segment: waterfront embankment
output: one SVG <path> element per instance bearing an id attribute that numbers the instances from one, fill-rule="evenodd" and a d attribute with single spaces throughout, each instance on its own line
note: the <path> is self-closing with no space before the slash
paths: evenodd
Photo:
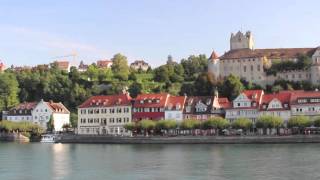
<path id="1" fill-rule="evenodd" d="M 302 135 L 280 136 L 188 136 L 166 137 L 159 136 L 145 137 L 126 137 L 110 136 L 106 136 L 76 135 L 63 135 L 58 138 L 58 143 L 84 143 L 107 144 L 264 144 L 271 143 L 275 144 L 288 143 L 320 143 L 320 135 Z"/>

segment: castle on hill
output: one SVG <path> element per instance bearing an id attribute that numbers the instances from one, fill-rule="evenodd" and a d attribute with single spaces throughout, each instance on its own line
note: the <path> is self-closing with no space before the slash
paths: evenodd
<path id="1" fill-rule="evenodd" d="M 235 75 L 248 81 L 264 86 L 273 84 L 275 80 L 279 80 L 281 79 L 291 81 L 307 81 L 313 84 L 320 84 L 320 47 L 312 48 L 286 48 L 264 49 L 254 49 L 254 41 L 252 33 L 249 31 L 243 33 L 239 31 L 235 34 L 232 33 L 230 39 L 230 50 L 219 57 L 216 52 L 213 51 L 208 61 L 208 71 L 216 77 L 226 77 L 231 74 Z M 306 67 L 301 65 L 302 62 L 307 63 Z"/>

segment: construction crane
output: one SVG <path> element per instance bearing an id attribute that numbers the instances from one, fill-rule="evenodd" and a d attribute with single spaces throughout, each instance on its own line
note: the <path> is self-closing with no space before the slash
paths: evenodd
<path id="1" fill-rule="evenodd" d="M 55 60 L 68 57 L 73 57 L 73 61 L 77 60 L 76 59 L 77 54 L 75 51 L 74 53 L 66 55 L 53 57 L 52 59 L 56 59 Z"/>

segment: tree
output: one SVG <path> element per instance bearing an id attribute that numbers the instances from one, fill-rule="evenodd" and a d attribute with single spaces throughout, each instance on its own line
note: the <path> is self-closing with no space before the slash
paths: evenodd
<path id="1" fill-rule="evenodd" d="M 197 78 L 194 83 L 194 87 L 195 93 L 196 95 L 207 96 L 212 95 L 217 84 L 214 77 L 211 73 L 206 72 L 202 72 Z"/>
<path id="2" fill-rule="evenodd" d="M 246 131 L 251 128 L 253 124 L 252 121 L 246 118 L 238 118 L 240 119 L 236 119 L 232 124 L 232 127 L 238 129 L 242 129 Z"/>
<path id="3" fill-rule="evenodd" d="M 192 130 L 191 131 L 195 129 L 200 128 L 201 123 L 199 123 L 201 122 L 195 119 L 186 119 L 182 121 L 180 125 L 180 128 L 184 130 L 190 130 L 188 131 Z"/>
<path id="4" fill-rule="evenodd" d="M 119 54 L 114 55 L 114 57 L 112 59 L 113 63 L 111 67 L 113 73 L 115 78 L 117 78 L 124 81 L 128 80 L 129 72 L 130 74 L 130 69 L 128 65 L 127 57 L 122 55 L 118 53 Z"/>
<path id="5" fill-rule="evenodd" d="M 51 114 L 49 121 L 47 123 L 47 130 L 50 131 L 54 131 L 54 127 L 55 129 L 54 124 L 54 120 L 52 115 Z"/>
<path id="6" fill-rule="evenodd" d="M 168 130 L 177 128 L 177 122 L 174 120 L 161 120 L 156 123 L 156 128 L 160 130 L 163 130 L 168 131 Z"/>
<path id="7" fill-rule="evenodd" d="M 132 98 L 133 96 L 133 98 L 137 97 L 137 95 L 141 93 L 142 89 L 142 84 L 137 82 L 135 82 L 131 84 L 129 88 L 129 92 Z"/>
<path id="8" fill-rule="evenodd" d="M 312 122 L 309 117 L 305 116 L 293 116 L 295 117 L 291 117 L 288 122 L 288 127 L 293 128 L 297 128 L 299 129 L 299 133 L 302 133 L 303 129 L 312 125 Z"/>
<path id="9" fill-rule="evenodd" d="M 266 129 L 269 128 L 277 128 L 277 132 L 278 132 L 278 128 L 282 126 L 283 126 L 283 120 L 279 117 L 275 116 L 265 115 L 266 116 L 261 116 L 259 117 L 257 122 L 256 123 L 256 127 L 259 128 L 263 128 L 264 134 L 266 134 Z"/>
<path id="10" fill-rule="evenodd" d="M 228 97 L 231 99 L 233 99 L 237 97 L 244 89 L 244 87 L 240 80 L 240 78 L 232 74 L 230 75 L 229 75 L 223 83 L 223 84 L 220 85 L 220 91 L 223 96 Z"/>
<path id="11" fill-rule="evenodd" d="M 206 129 L 216 129 L 221 130 L 226 128 L 230 125 L 229 122 L 225 119 L 221 117 L 215 117 L 211 118 L 203 122 L 203 128 Z M 219 133 L 218 131 L 217 136 Z"/>
<path id="12" fill-rule="evenodd" d="M 283 120 L 279 117 L 275 116 L 265 115 L 266 116 L 261 116 L 259 117 L 257 122 L 256 123 L 256 127 L 259 128 L 278 128 L 282 126 L 283 124 Z"/>
<path id="13" fill-rule="evenodd" d="M 149 131 L 154 129 L 156 125 L 156 123 L 154 121 L 150 120 L 142 120 L 138 123 L 138 127 L 143 130 L 144 130 L 146 136 L 148 136 L 148 133 Z"/>
<path id="14" fill-rule="evenodd" d="M 320 117 L 316 117 L 314 120 L 314 122 L 313 122 L 315 127 L 320 127 Z"/>
<path id="15" fill-rule="evenodd" d="M 0 75 L 0 110 L 8 110 L 8 109 L 13 107 L 19 103 L 18 95 L 19 91 L 20 91 L 18 82 L 14 74 L 8 73 L 3 73 L 1 74 Z"/>
<path id="16" fill-rule="evenodd" d="M 183 65 L 184 71 L 184 79 L 187 81 L 193 81 L 197 78 L 199 73 L 206 72 L 207 70 L 207 57 L 203 54 L 201 54 L 197 56 L 193 55 L 190 56 L 186 59 L 182 59 L 181 62 L 182 67 Z"/>

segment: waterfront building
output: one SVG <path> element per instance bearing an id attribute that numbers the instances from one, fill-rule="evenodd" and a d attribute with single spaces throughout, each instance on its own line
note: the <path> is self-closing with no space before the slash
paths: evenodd
<path id="1" fill-rule="evenodd" d="M 94 96 L 90 98 L 78 107 L 78 134 L 99 134 L 122 135 L 128 135 L 131 133 L 122 126 L 132 121 L 132 105 L 131 98 L 127 92 L 123 94 L 116 95 L 98 96 Z"/>
<path id="2" fill-rule="evenodd" d="M 220 98 L 216 92 L 214 96 L 188 96 L 185 103 L 184 112 L 184 119 L 189 119 L 206 120 L 213 117 L 219 116 L 224 117 L 225 112 L 225 108 L 229 107 L 231 105 L 230 104 L 227 98 Z"/>
<path id="3" fill-rule="evenodd" d="M 89 66 L 89 65 L 83 63 L 85 62 L 81 61 L 78 67 L 78 71 L 81 72 L 86 72 Z"/>
<path id="4" fill-rule="evenodd" d="M 186 96 L 169 96 L 168 101 L 165 107 L 165 119 L 170 120 L 182 121 L 183 119 L 183 113 L 184 105 L 186 100 Z"/>
<path id="5" fill-rule="evenodd" d="M 70 72 L 71 65 L 70 65 L 69 61 L 62 60 L 60 61 L 53 61 L 55 62 L 51 63 L 51 66 L 56 66 L 58 69 L 63 70 L 67 72 Z"/>
<path id="6" fill-rule="evenodd" d="M 139 70 L 139 69 L 143 71 L 147 71 L 150 66 L 149 64 L 142 60 L 137 60 L 133 62 L 133 64 L 132 62 L 130 66 L 132 69 Z"/>
<path id="7" fill-rule="evenodd" d="M 263 98 L 264 92 L 263 90 L 246 90 L 239 94 L 232 102 L 232 104 L 230 108 L 226 109 L 226 113 L 225 117 L 232 123 L 235 120 L 241 117 L 250 119 L 254 123 L 255 123 L 260 114 L 259 113 L 259 107 L 261 103 Z"/>
<path id="8" fill-rule="evenodd" d="M 42 100 L 38 102 L 25 102 L 20 104 L 13 108 L 8 111 L 4 111 L 3 114 L 5 115 L 3 118 L 10 121 L 19 122 L 25 121 L 34 123 L 39 125 L 45 129 L 47 128 L 47 124 L 50 120 L 51 118 L 54 127 L 54 131 L 62 131 L 63 129 L 63 125 L 68 124 L 70 124 L 70 113 L 66 107 L 61 103 L 56 103 L 52 101 L 46 102 Z"/>
<path id="9" fill-rule="evenodd" d="M 320 92 L 318 91 L 297 91 L 293 93 L 292 93 L 290 101 L 291 107 L 291 114 L 292 116 L 296 116 L 303 115 L 308 116 L 311 118 L 318 116 L 320 116 Z"/>
<path id="10" fill-rule="evenodd" d="M 208 61 L 208 71 L 216 77 L 226 77 L 232 74 L 251 82 L 264 86 L 268 84 L 273 84 L 275 80 L 280 79 L 292 81 L 307 81 L 316 84 L 320 82 L 320 47 L 312 48 L 284 48 L 262 49 L 255 49 L 253 36 L 250 31 L 243 33 L 239 31 L 235 34 L 232 33 L 230 39 L 230 50 L 219 57 L 213 50 L 213 52 Z M 311 67 L 303 67 L 299 65 L 289 69 L 277 69 L 272 72 L 270 70 L 273 64 L 281 63 L 290 61 L 296 64 L 302 56 L 309 58 L 311 63 Z"/>
<path id="11" fill-rule="evenodd" d="M 165 119 L 165 110 L 170 94 L 166 93 L 162 93 L 158 94 L 140 94 L 135 98 L 133 106 L 133 120 L 135 121 L 139 121 L 144 119 L 155 120 L 161 120 Z"/>
<path id="12" fill-rule="evenodd" d="M 262 99 L 262 101 L 259 110 L 259 116 L 266 115 L 275 116 L 279 117 L 284 120 L 284 124 L 286 125 L 291 116 L 290 105 L 290 99 L 292 94 L 294 94 L 294 92 L 286 91 L 280 91 L 279 93 L 271 94 L 263 94 Z"/>
<path id="13" fill-rule="evenodd" d="M 97 67 L 100 68 L 111 68 L 111 67 L 113 63 L 111 60 L 98 60 L 97 63 Z"/>

